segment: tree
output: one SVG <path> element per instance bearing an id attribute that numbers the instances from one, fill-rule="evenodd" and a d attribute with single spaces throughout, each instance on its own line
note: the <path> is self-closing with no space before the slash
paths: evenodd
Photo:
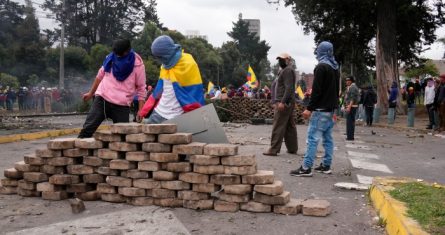
<path id="1" fill-rule="evenodd" d="M 137 53 L 145 59 L 151 56 L 152 56 L 151 49 L 151 45 L 155 38 L 161 35 L 162 31 L 158 28 L 154 22 L 147 22 L 144 27 L 144 28 L 140 34 L 132 41 L 132 46 Z"/>
<path id="2" fill-rule="evenodd" d="M 65 23 L 66 37 L 69 45 L 80 46 L 88 50 L 94 44 L 99 43 L 107 45 L 111 45 L 112 41 L 118 38 L 127 38 L 132 39 L 138 33 L 138 29 L 144 24 L 144 9 L 152 7 L 149 4 L 156 4 L 156 1 L 149 1 L 147 6 L 142 0 L 129 1 L 119 0 L 83 0 L 79 1 L 75 0 L 65 0 L 65 9 L 63 9 L 61 1 L 51 0 L 45 0 L 44 8 L 52 11 L 56 16 L 57 20 Z"/>
<path id="3" fill-rule="evenodd" d="M 8 87 L 18 89 L 20 85 L 18 78 L 9 74 L 4 73 L 0 73 L 0 84 L 4 87 Z"/>
<path id="4" fill-rule="evenodd" d="M 156 10 L 157 4 L 156 0 L 148 0 L 144 2 L 145 7 L 144 10 L 144 22 L 148 23 L 152 23 L 156 25 L 159 29 L 164 29 L 162 22 L 161 24 L 157 13 L 157 8 Z"/>
<path id="5" fill-rule="evenodd" d="M 418 77 L 424 78 L 428 76 L 430 77 L 434 77 L 439 75 L 439 72 L 437 68 L 434 63 L 430 60 L 426 60 L 426 61 L 422 63 L 417 66 L 414 66 L 410 68 L 409 67 L 405 74 L 405 75 L 410 78 L 420 78 Z"/>
<path id="6" fill-rule="evenodd" d="M 418 55 L 422 49 L 422 45 L 431 45 L 435 40 L 434 32 L 443 22 L 442 9 L 443 5 L 442 1 L 412 0 L 399 0 L 391 1 L 377 0 L 321 1 L 299 0 L 284 0 L 285 4 L 291 6 L 298 22 L 302 24 L 306 32 L 312 31 L 316 34 L 315 41 L 330 40 L 336 47 L 336 55 L 343 64 L 349 57 L 351 62 L 357 58 L 364 57 L 365 66 L 376 67 L 377 79 L 377 85 L 379 96 L 379 104 L 382 109 L 387 109 L 387 89 L 393 81 L 398 81 L 397 67 L 399 61 L 411 64 L 419 61 Z M 372 50 L 373 39 L 376 41 L 376 51 Z M 347 46 L 344 51 L 339 45 L 352 45 L 351 47 Z M 376 63 L 369 59 L 375 55 Z M 341 35 L 347 35 L 344 39 Z"/>
<path id="7" fill-rule="evenodd" d="M 236 43 L 232 41 L 227 42 L 226 41 L 218 51 L 222 58 L 222 80 L 226 84 L 230 84 L 236 87 L 240 87 L 246 82 L 246 78 L 245 74 L 240 77 L 235 72 L 238 68 L 241 63 L 241 54 L 238 48 Z"/>
<path id="8" fill-rule="evenodd" d="M 91 47 L 91 48 L 88 59 L 89 69 L 90 71 L 95 72 L 101 67 L 106 56 L 111 52 L 111 48 L 107 47 L 109 46 L 103 45 L 98 43 Z"/>

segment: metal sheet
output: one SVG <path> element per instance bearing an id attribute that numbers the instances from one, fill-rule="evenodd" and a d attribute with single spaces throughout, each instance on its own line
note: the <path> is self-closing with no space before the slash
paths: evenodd
<path id="1" fill-rule="evenodd" d="M 214 143 L 229 143 L 227 137 L 223 128 L 222 127 L 213 104 L 209 104 L 200 108 L 184 114 L 177 117 L 173 119 L 165 121 L 164 123 L 173 123 L 177 124 L 178 128 L 178 132 L 193 133 L 193 142 Z"/>

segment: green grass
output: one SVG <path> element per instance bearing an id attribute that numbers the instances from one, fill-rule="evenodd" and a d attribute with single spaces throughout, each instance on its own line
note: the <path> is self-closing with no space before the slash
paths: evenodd
<path id="1" fill-rule="evenodd" d="M 423 229 L 432 234 L 445 234 L 445 188 L 438 188 L 420 183 L 405 183 L 394 185 L 395 189 L 389 192 L 392 197 L 405 203 L 408 209 L 407 215 L 419 222 Z"/>

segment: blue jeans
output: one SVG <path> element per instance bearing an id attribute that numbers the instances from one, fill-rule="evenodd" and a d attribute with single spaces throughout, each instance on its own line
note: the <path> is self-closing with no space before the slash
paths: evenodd
<path id="1" fill-rule="evenodd" d="M 143 123 L 148 124 L 158 124 L 162 123 L 162 122 L 167 120 L 155 111 L 153 109 L 152 113 L 148 119 L 144 119 Z"/>
<path id="2" fill-rule="evenodd" d="M 334 124 L 333 117 L 333 113 L 329 112 L 323 112 L 313 111 L 309 123 L 308 131 L 307 144 L 307 149 L 304 157 L 303 164 L 303 168 L 307 169 L 313 166 L 317 151 L 317 147 L 320 139 L 323 139 L 323 146 L 325 150 L 325 155 L 324 155 L 322 164 L 325 166 L 331 166 L 333 156 L 334 146 L 332 135 L 332 131 Z"/>

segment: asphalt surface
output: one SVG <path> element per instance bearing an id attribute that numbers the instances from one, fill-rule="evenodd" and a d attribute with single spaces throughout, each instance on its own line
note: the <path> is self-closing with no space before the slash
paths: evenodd
<path id="1" fill-rule="evenodd" d="M 384 234 L 383 230 L 376 225 L 375 213 L 369 204 L 366 192 L 344 190 L 333 187 L 336 182 L 355 182 L 368 183 L 372 176 L 407 176 L 432 182 L 445 183 L 445 151 L 443 147 L 445 139 L 415 132 L 357 126 L 355 142 L 346 142 L 343 134 L 346 130 L 341 121 L 334 130 L 335 152 L 332 175 L 315 174 L 312 178 L 291 177 L 287 172 L 298 167 L 302 160 L 302 155 L 305 151 L 306 125 L 298 126 L 299 146 L 299 155 L 280 154 L 276 157 L 264 157 L 261 153 L 267 149 L 270 141 L 271 126 L 265 125 L 225 124 L 226 135 L 232 143 L 239 144 L 241 153 L 256 153 L 259 170 L 274 170 L 276 178 L 283 181 L 286 190 L 290 191 L 293 198 L 318 198 L 330 201 L 332 208 L 332 214 L 325 218 L 306 217 L 301 215 L 293 216 L 276 215 L 271 213 L 261 214 L 243 212 L 231 213 L 223 213 L 211 211 L 197 211 L 186 209 L 175 209 L 152 207 L 143 207 L 148 216 L 159 212 L 159 217 L 166 220 L 148 224 L 152 228 L 157 228 L 153 234 L 158 234 L 166 224 L 173 229 L 173 234 L 342 234 Z M 78 215 L 72 215 L 68 201 L 53 202 L 45 201 L 38 198 L 22 198 L 16 195 L 8 196 L 0 194 L 0 234 L 28 229 L 27 234 L 35 234 L 45 228 L 58 233 L 74 232 L 78 234 L 101 233 L 114 226 L 118 226 L 119 234 L 140 232 L 131 221 L 144 221 L 143 214 L 134 213 L 135 217 L 128 222 L 119 222 L 119 219 L 111 219 L 109 225 L 101 223 L 96 226 L 84 226 L 76 230 L 70 230 L 83 223 L 83 218 L 101 221 L 105 218 L 120 218 L 136 208 L 125 204 L 114 204 L 102 202 L 86 202 L 87 211 Z M 14 163 L 23 159 L 23 155 L 45 146 L 47 139 L 32 141 L 25 141 L 5 144 L 1 144 L 0 161 L 0 171 L 12 167 Z M 64 122 L 75 123 L 71 127 L 80 127 L 84 117 L 64 117 Z M 322 147 L 319 146 L 319 156 L 322 156 Z M 286 152 L 283 144 L 282 153 Z"/>

